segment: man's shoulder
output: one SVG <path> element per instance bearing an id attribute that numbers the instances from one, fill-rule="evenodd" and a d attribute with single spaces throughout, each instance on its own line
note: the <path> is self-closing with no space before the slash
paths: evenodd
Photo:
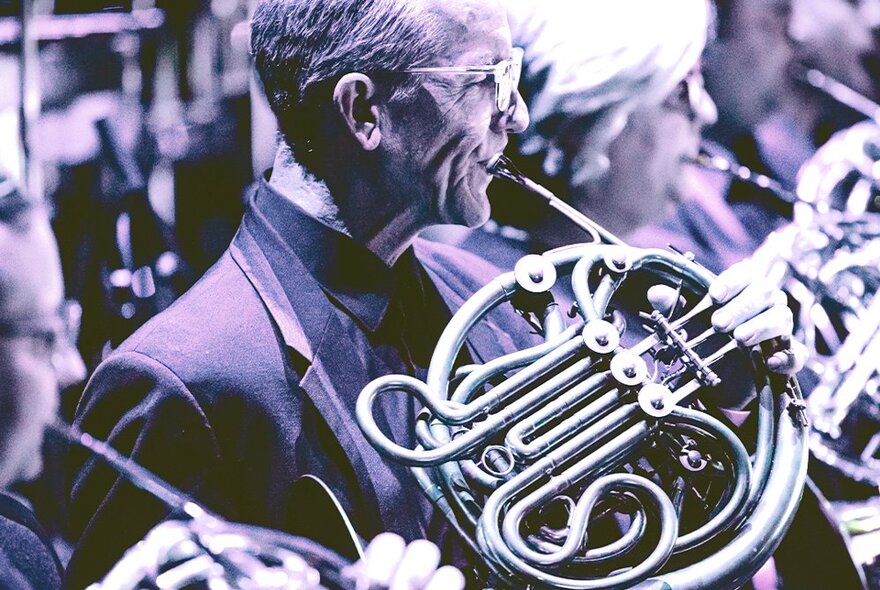
<path id="1" fill-rule="evenodd" d="M 269 314 L 259 296 L 241 270 L 227 253 L 189 290 L 168 308 L 142 326 L 102 363 L 104 372 L 115 367 L 125 371 L 165 372 L 189 387 L 200 383 L 207 387 L 233 387 L 236 382 L 245 387 L 257 379 L 251 373 L 264 373 L 271 370 L 280 370 L 283 353 Z"/>
<path id="2" fill-rule="evenodd" d="M 47 536 L 30 510 L 10 496 L 0 493 L 0 588 L 36 588 L 49 590 L 60 587 L 60 574 L 57 559 L 49 544 Z"/>
<path id="3" fill-rule="evenodd" d="M 449 244 L 419 239 L 414 242 L 414 249 L 417 257 L 428 272 L 440 293 L 452 310 L 458 309 L 473 295 L 491 281 L 504 272 L 489 261 L 474 253 Z M 501 305 L 494 308 L 485 318 L 485 322 L 490 329 L 492 344 L 489 348 L 500 348 L 507 352 L 518 350 L 537 344 L 530 329 L 511 305 Z M 471 340 L 479 351 L 488 341 L 475 340 L 472 333 Z"/>
<path id="4" fill-rule="evenodd" d="M 415 253 L 420 262 L 430 271 L 450 280 L 457 280 L 479 288 L 499 275 L 503 272 L 499 267 L 485 257 L 451 244 L 421 238 L 417 238 L 413 244 Z"/>

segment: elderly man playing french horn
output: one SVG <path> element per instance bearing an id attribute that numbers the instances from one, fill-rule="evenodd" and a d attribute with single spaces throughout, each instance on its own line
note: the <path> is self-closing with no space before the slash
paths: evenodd
<path id="1" fill-rule="evenodd" d="M 305 474 L 320 476 L 337 495 L 361 536 L 371 537 L 384 530 L 437 542 L 446 560 L 465 565 L 470 559 L 439 512 L 431 508 L 408 469 L 384 461 L 362 436 L 353 418 L 357 394 L 375 377 L 397 372 L 423 378 L 434 343 L 454 310 L 497 272 L 489 263 L 450 247 L 418 240 L 419 231 L 438 223 L 478 226 L 488 219 L 488 164 L 505 148 L 508 134 L 526 129 L 528 113 L 517 88 L 521 56 L 512 46 L 504 8 L 498 0 L 261 0 L 253 17 L 251 43 L 256 66 L 284 137 L 273 172 L 253 193 L 238 233 L 220 261 L 173 306 L 139 330 L 97 368 L 77 409 L 77 425 L 183 488 L 229 519 L 298 532 L 310 510 L 290 492 Z M 68 587 L 81 587 L 97 578 L 166 514 L 106 469 L 84 459 L 71 464 L 71 521 L 78 543 L 68 571 Z M 713 322 L 747 345 L 790 335 L 792 318 L 782 293 L 755 280 L 746 265 L 719 275 L 709 291 L 719 306 Z M 512 309 L 493 312 L 488 328 L 473 336 L 458 361 L 465 364 L 533 344 L 533 336 Z M 418 404 L 402 398 L 383 403 L 379 420 L 400 441 L 412 443 Z M 783 373 L 799 368 L 789 349 L 770 356 L 770 367 Z"/>

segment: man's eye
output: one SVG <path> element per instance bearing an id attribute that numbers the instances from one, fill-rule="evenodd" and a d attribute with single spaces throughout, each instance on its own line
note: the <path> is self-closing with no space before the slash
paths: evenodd
<path id="1" fill-rule="evenodd" d="M 475 73 L 463 77 L 464 83 L 467 85 L 476 85 L 481 84 L 485 82 L 489 79 L 489 74 L 481 73 Z"/>
<path id="2" fill-rule="evenodd" d="M 57 341 L 57 335 L 52 331 L 42 331 L 34 334 L 33 339 L 35 351 L 39 354 L 51 355 L 55 348 Z"/>

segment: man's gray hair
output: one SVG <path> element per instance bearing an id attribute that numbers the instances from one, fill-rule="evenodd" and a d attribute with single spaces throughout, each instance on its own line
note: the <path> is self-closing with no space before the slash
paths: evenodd
<path id="1" fill-rule="evenodd" d="M 308 166 L 303 160 L 315 147 L 312 142 L 320 108 L 329 103 L 333 87 L 340 77 L 349 72 L 390 73 L 425 64 L 441 53 L 447 38 L 442 17 L 420 7 L 423 3 L 409 0 L 261 0 L 256 9 L 251 24 L 251 50 L 269 102 L 277 118 L 282 134 L 299 162 Z M 405 76 L 390 75 L 388 91 L 391 100 L 404 99 L 414 87 L 414 82 Z"/>

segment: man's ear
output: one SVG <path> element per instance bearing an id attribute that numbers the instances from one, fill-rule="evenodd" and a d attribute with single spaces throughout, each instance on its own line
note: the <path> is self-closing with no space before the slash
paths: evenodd
<path id="1" fill-rule="evenodd" d="M 381 141 L 381 132 L 379 122 L 379 97 L 375 82 L 369 77 L 360 73 L 347 73 L 337 83 L 334 90 L 333 99 L 335 107 L 354 138 L 365 150 L 371 151 L 377 148 Z"/>

